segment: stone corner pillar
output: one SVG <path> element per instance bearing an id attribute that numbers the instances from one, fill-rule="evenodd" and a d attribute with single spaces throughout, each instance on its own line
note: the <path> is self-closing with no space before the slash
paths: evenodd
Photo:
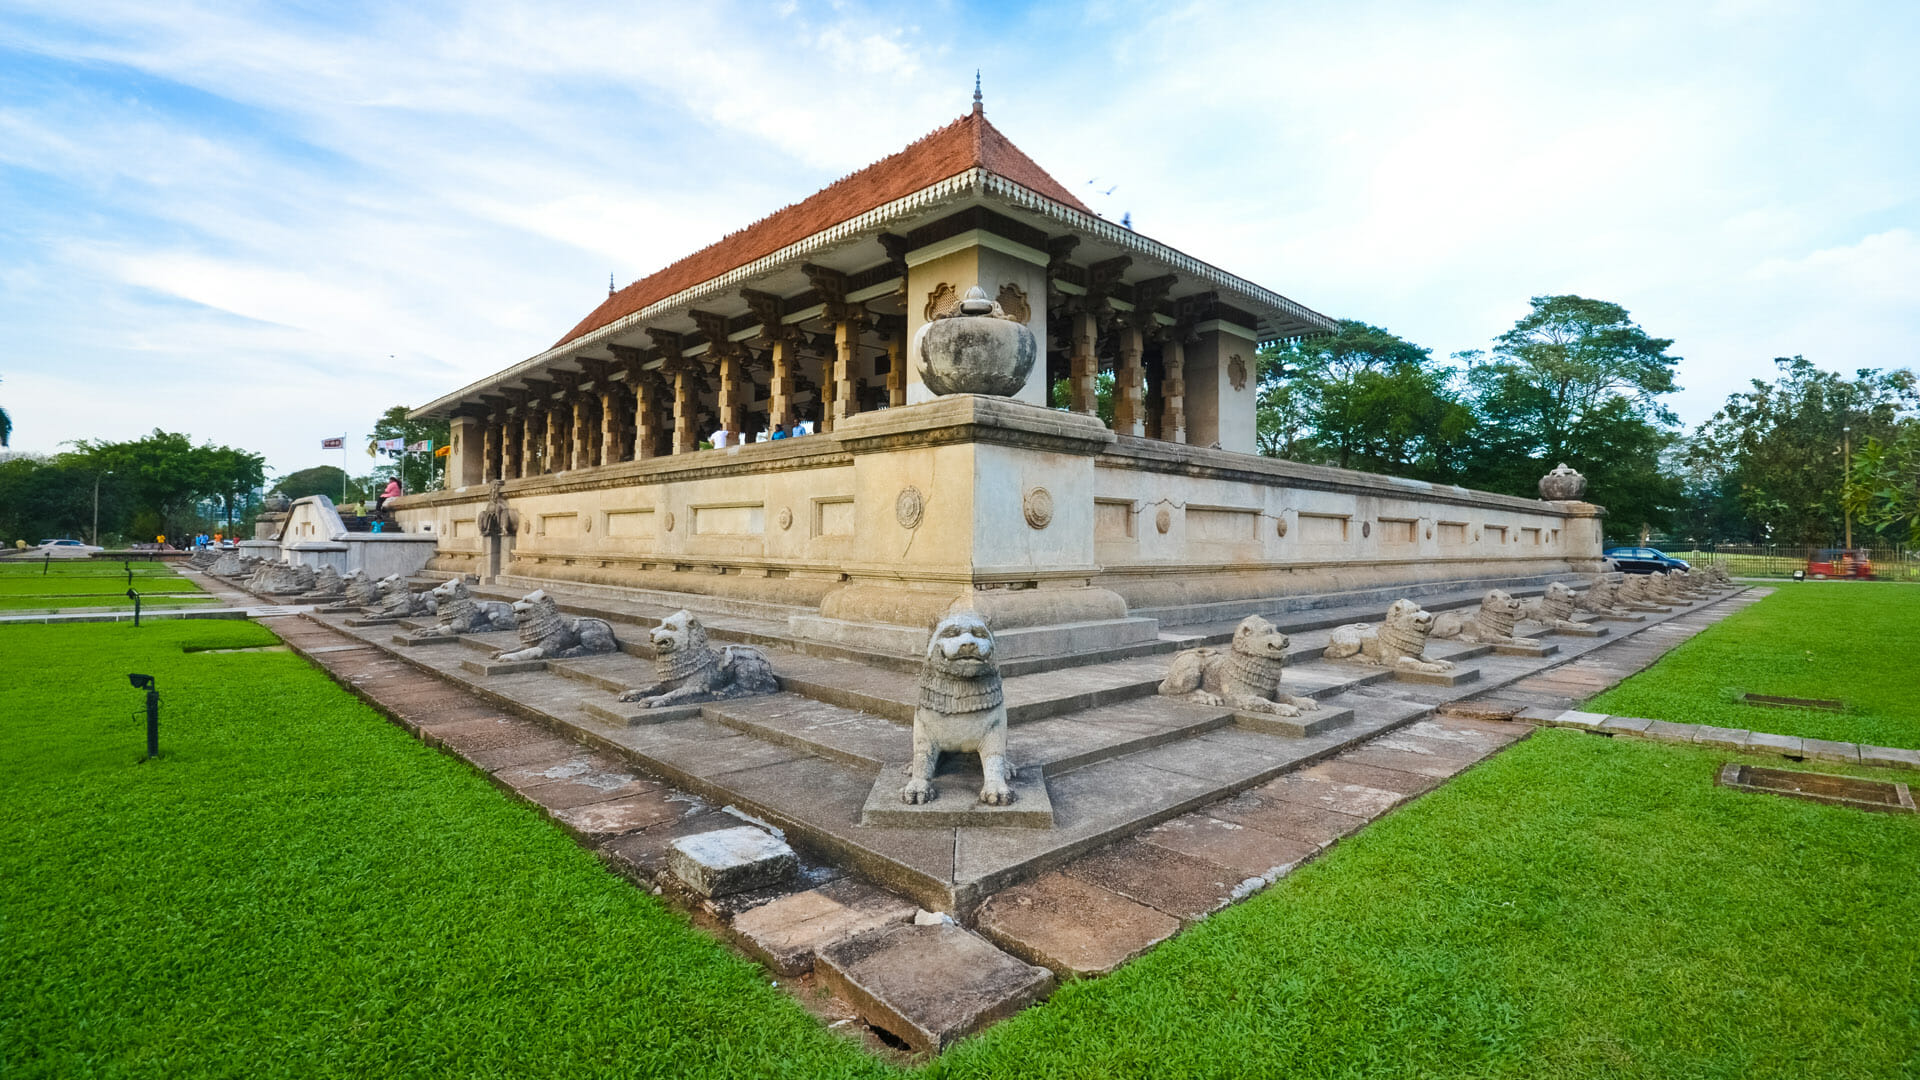
<path id="1" fill-rule="evenodd" d="M 450 423 L 450 447 L 446 478 L 446 488 L 455 489 L 483 483 L 487 454 L 483 420 L 470 416 L 455 416 Z"/>

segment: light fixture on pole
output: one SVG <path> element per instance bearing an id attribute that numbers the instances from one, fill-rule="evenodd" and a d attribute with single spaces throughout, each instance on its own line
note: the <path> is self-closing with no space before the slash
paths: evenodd
<path id="1" fill-rule="evenodd" d="M 92 543 L 99 546 L 98 515 L 100 482 L 105 475 L 112 475 L 112 470 L 106 470 L 96 475 L 93 502 L 93 528 Z"/>

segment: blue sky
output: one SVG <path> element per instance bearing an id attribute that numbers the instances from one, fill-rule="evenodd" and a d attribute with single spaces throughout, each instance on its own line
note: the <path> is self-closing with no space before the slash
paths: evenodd
<path id="1" fill-rule="evenodd" d="M 1920 3 L 1110 3 L 1071 5 L 404 4 L 0 3 L 0 402 L 15 418 L 15 449 L 50 452 L 71 438 L 132 438 L 156 426 L 265 452 L 276 472 L 339 460 L 318 439 L 343 432 L 358 438 L 388 405 L 417 404 L 543 349 L 603 298 L 609 272 L 623 285 L 894 150 L 965 111 L 979 66 L 991 119 L 1045 167 L 1108 216 L 1328 313 L 1380 323 L 1442 355 L 1484 346 L 1542 293 L 1577 292 L 1620 302 L 1683 357 L 1674 409 L 1690 423 L 1795 352 L 1833 369 L 1913 365 L 1920 322 Z"/>

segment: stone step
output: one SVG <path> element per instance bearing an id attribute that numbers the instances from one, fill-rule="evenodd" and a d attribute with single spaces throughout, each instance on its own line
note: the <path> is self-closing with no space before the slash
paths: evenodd
<path id="1" fill-rule="evenodd" d="M 936 1054 L 958 1039 L 1017 1012 L 1050 993 L 1055 981 L 1049 970 L 1014 958 L 975 934 L 942 921 L 933 925 L 904 925 L 838 942 L 819 951 L 815 969 L 822 982 L 854 1007 L 864 1021 L 921 1053 Z"/>

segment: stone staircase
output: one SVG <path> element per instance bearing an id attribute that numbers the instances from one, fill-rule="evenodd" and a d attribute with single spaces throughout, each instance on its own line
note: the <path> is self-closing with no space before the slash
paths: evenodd
<path id="1" fill-rule="evenodd" d="M 862 824 L 862 810 L 877 787 L 905 769 L 917 690 L 917 661 L 800 644 L 787 635 L 778 606 L 733 603 L 701 615 L 714 639 L 754 643 L 767 651 L 784 689 L 777 695 L 656 711 L 620 704 L 619 692 L 655 681 L 643 630 L 698 597 L 658 595 L 621 599 L 548 585 L 563 611 L 609 619 L 622 639 L 621 652 L 507 671 L 485 664 L 484 655 L 518 645 L 513 633 L 469 635 L 454 643 L 408 646 L 394 626 L 348 627 L 336 617 L 321 616 L 424 669 L 591 746 L 602 748 L 717 805 L 729 805 L 784 830 L 795 845 L 912 899 L 965 920 L 992 893 L 1057 868 L 1100 846 L 1225 798 L 1430 714 L 1438 705 L 1540 669 L 1538 656 L 1498 656 L 1487 646 L 1435 641 L 1428 656 L 1456 661 L 1458 672 L 1436 684 L 1407 680 L 1386 670 L 1321 658 L 1331 627 L 1379 614 L 1341 606 L 1275 613 L 1292 638 L 1286 688 L 1321 705 L 1296 719 L 1252 715 L 1160 697 L 1156 692 L 1174 649 L 1229 640 L 1234 624 L 1200 623 L 1164 634 L 1148 655 L 1074 657 L 1079 662 L 1042 671 L 1016 666 L 1005 678 L 1011 753 L 1021 776 L 1051 797 L 1052 828 L 1012 828 L 964 824 L 935 827 L 884 827 Z M 954 790 L 965 789 L 972 758 L 949 759 Z M 1428 603 L 1477 603 L 1478 593 L 1463 590 Z M 1557 637 L 1555 648 L 1591 648 L 1593 639 Z M 493 588 L 476 593 L 506 599 L 515 589 Z"/>

